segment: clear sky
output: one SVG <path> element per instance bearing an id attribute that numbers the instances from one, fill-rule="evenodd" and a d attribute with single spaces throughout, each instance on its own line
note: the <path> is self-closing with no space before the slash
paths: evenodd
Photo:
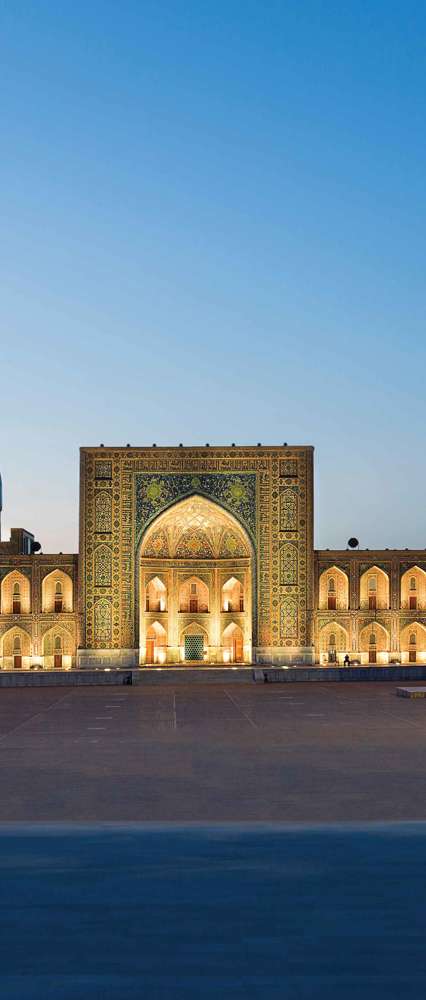
<path id="1" fill-rule="evenodd" d="M 425 377 L 426 137 L 424 106 L 426 87 L 426 4 L 407 0 L 255 0 L 151 0 L 40 0 L 36 3 L 5 0 L 0 11 L 1 119 L 1 373 L 0 464 L 4 485 L 3 537 L 13 525 L 33 529 L 46 551 L 77 550 L 79 444 L 276 443 L 313 444 L 316 448 L 316 545 L 342 547 L 354 533 L 365 547 L 426 547 Z"/>

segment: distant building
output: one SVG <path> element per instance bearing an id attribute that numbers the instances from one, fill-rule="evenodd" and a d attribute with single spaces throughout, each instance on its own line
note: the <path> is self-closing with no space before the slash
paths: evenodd
<path id="1" fill-rule="evenodd" d="M 309 447 L 210 447 L 81 448 L 80 486 L 80 554 L 41 554 L 31 532 L 13 528 L 9 542 L 0 541 L 0 665 L 4 668 L 95 666 L 195 663 L 343 663 L 345 656 L 363 663 L 426 662 L 426 551 L 313 550 L 313 449 Z"/>

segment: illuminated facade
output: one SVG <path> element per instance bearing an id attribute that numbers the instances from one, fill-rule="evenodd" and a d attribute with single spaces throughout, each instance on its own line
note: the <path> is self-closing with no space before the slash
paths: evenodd
<path id="1" fill-rule="evenodd" d="M 9 542 L 0 541 L 0 664 L 1 668 L 127 666 L 197 663 L 229 664 L 242 663 L 343 663 L 346 658 L 363 663 L 426 662 L 426 551 L 313 551 L 313 449 L 309 447 L 262 447 L 256 447 L 81 448 L 80 487 L 80 554 L 43 555 L 30 532 L 14 528 Z"/>

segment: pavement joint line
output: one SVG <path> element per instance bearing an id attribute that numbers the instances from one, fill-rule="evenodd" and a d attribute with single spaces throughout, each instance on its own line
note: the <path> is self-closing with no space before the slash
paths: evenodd
<path id="1" fill-rule="evenodd" d="M 228 691 L 224 688 L 225 693 L 231 702 L 240 714 L 248 721 L 251 726 L 257 730 L 259 728 L 257 725 L 246 712 L 243 711 L 235 700 L 231 696 Z"/>
<path id="2" fill-rule="evenodd" d="M 15 727 L 4 734 L 0 738 L 0 742 L 6 739 L 13 734 L 22 727 L 42 716 L 54 708 L 62 701 L 69 697 L 69 692 L 68 692 L 59 698 L 46 709 L 37 713 L 34 715 L 30 716 Z"/>

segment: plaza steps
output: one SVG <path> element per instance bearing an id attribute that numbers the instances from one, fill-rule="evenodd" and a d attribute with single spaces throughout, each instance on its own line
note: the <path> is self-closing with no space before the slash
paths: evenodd
<path id="1" fill-rule="evenodd" d="M 184 666 L 130 668 L 126 669 L 107 668 L 94 670 L 90 669 L 55 670 L 0 670 L 0 688 L 21 687 L 40 687 L 109 686 L 173 684 L 208 684 L 259 683 L 288 683 L 367 682 L 426 681 L 426 665 L 388 666 L 361 666 L 345 668 L 332 667 L 282 666 L 262 666 L 256 665 L 225 667 L 204 665 L 200 667 Z"/>

